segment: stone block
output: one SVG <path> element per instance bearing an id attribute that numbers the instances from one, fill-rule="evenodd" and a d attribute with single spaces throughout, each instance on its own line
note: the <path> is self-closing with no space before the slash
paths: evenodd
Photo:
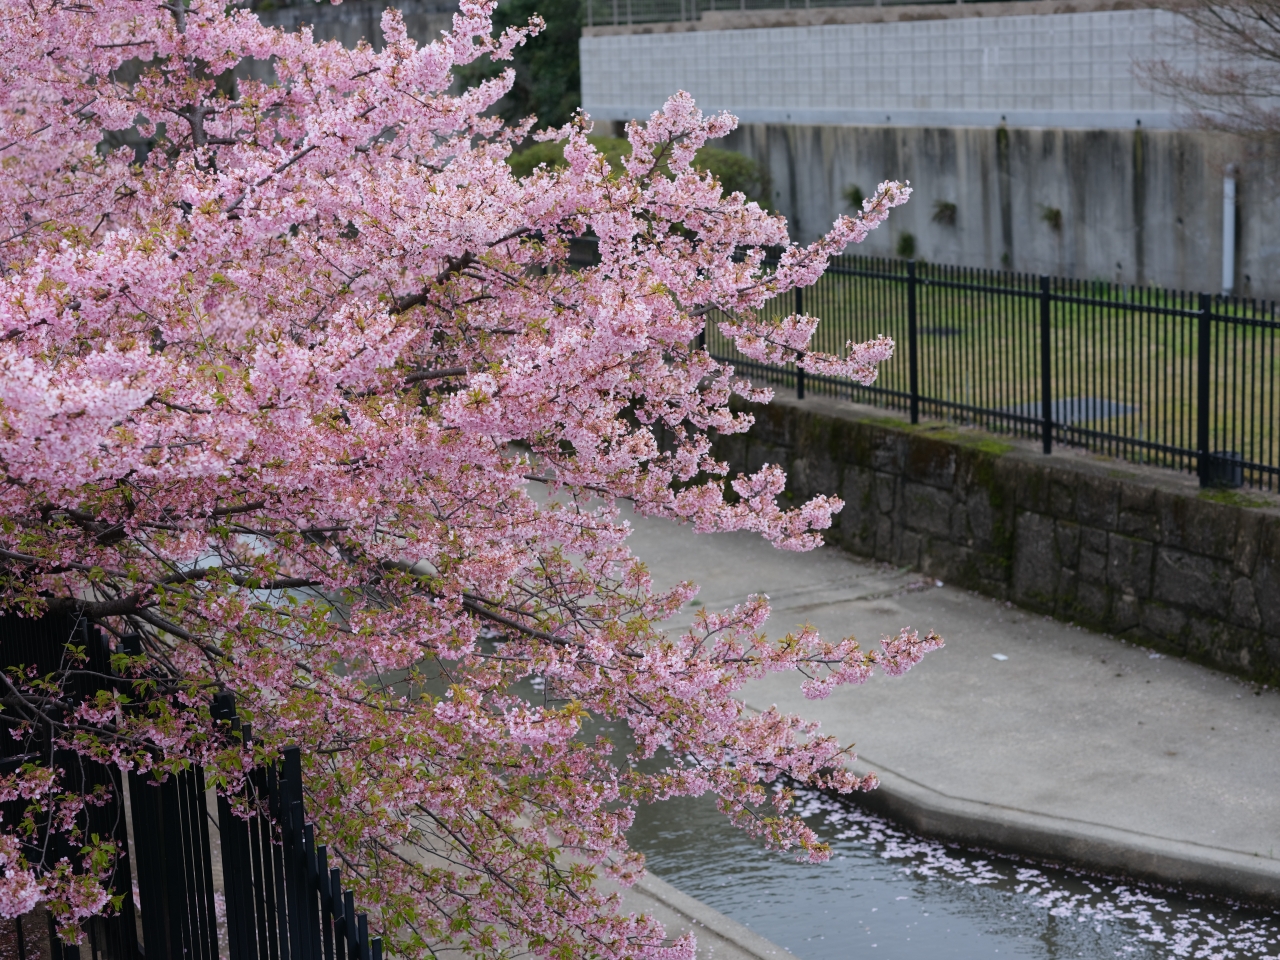
<path id="1" fill-rule="evenodd" d="M 876 519 L 875 534 L 875 542 L 874 555 L 877 560 L 890 561 L 894 558 L 894 522 L 889 516 L 882 514 Z"/>
<path id="2" fill-rule="evenodd" d="M 1105 554 L 1108 548 L 1108 534 L 1103 530 L 1086 527 L 1080 527 L 1080 549 Z"/>
<path id="3" fill-rule="evenodd" d="M 873 437 L 868 425 L 854 421 L 841 421 L 834 424 L 830 440 L 829 455 L 844 464 L 857 466 L 866 469 L 871 469 L 871 452 Z"/>
<path id="4" fill-rule="evenodd" d="M 1153 636 L 1163 640 L 1181 642 L 1181 635 L 1187 623 L 1187 615 L 1180 610 L 1162 603 L 1149 601 L 1143 604 L 1140 619 L 1141 626 Z"/>
<path id="5" fill-rule="evenodd" d="M 903 529 L 895 540 L 892 562 L 900 566 L 918 568 L 920 564 L 924 539 L 920 534 Z"/>
<path id="6" fill-rule="evenodd" d="M 1230 599 L 1230 613 L 1231 621 L 1237 625 L 1247 628 L 1254 629 L 1261 627 L 1262 622 L 1255 596 L 1253 584 L 1248 578 L 1238 577 L 1232 585 Z"/>
<path id="7" fill-rule="evenodd" d="M 854 466 L 846 466 L 839 496 L 846 502 L 846 512 L 852 507 L 865 514 L 873 515 L 877 512 L 875 497 L 875 475 L 867 469 Z"/>
<path id="8" fill-rule="evenodd" d="M 767 464 L 780 466 L 785 470 L 788 466 L 788 450 L 784 447 L 762 442 L 753 442 L 748 446 L 747 457 L 747 473 L 754 473 Z"/>
<path id="9" fill-rule="evenodd" d="M 980 487 L 969 490 L 966 502 L 966 511 L 968 534 L 974 544 L 980 547 L 988 547 L 994 544 L 996 515 L 988 491 Z"/>
<path id="10" fill-rule="evenodd" d="M 1258 648 L 1260 655 L 1257 659 L 1259 665 L 1258 672 L 1275 681 L 1280 679 L 1280 637 L 1262 635 Z"/>
<path id="11" fill-rule="evenodd" d="M 875 470 L 892 474 L 896 476 L 903 473 L 905 443 L 907 439 L 905 435 L 885 431 L 881 431 L 873 438 L 871 454 L 871 465 Z"/>
<path id="12" fill-rule="evenodd" d="M 1122 508 L 1118 514 L 1116 528 L 1118 532 L 1127 536 L 1144 540 L 1150 543 L 1154 543 L 1160 541 L 1160 525 L 1158 515 L 1153 512 L 1144 512 L 1133 510 L 1127 510 Z"/>
<path id="13" fill-rule="evenodd" d="M 1114 480 L 1106 478 L 1086 475 L 1080 477 L 1077 489 L 1076 506 L 1076 519 L 1084 527 L 1092 527 L 1109 531 L 1115 529 L 1119 511 L 1119 495 L 1121 484 Z"/>
<path id="14" fill-rule="evenodd" d="M 1055 471 L 1051 477 L 1049 497 L 1049 511 L 1055 517 L 1065 519 L 1074 519 L 1076 512 L 1076 474 L 1066 471 Z"/>
<path id="15" fill-rule="evenodd" d="M 1016 477 L 1015 496 L 1017 510 L 1046 514 L 1050 513 L 1051 470 L 1023 462 L 1018 464 L 1018 472 Z"/>
<path id="16" fill-rule="evenodd" d="M 1072 609 L 1071 618 L 1082 625 L 1105 629 L 1109 615 L 1109 594 L 1105 586 L 1080 580 L 1077 587 L 1075 602 Z"/>
<path id="17" fill-rule="evenodd" d="M 1149 542 L 1112 533 L 1108 538 L 1107 569 L 1107 583 L 1124 595 L 1140 598 L 1150 597 L 1152 563 L 1155 547 Z"/>
<path id="18" fill-rule="evenodd" d="M 1138 598 L 1130 594 L 1113 595 L 1111 605 L 1109 629 L 1116 633 L 1123 633 L 1131 630 L 1139 625 L 1142 605 Z"/>
<path id="19" fill-rule="evenodd" d="M 1268 532 L 1268 517 L 1253 510 L 1241 510 L 1238 520 L 1235 547 L 1233 553 L 1233 564 L 1237 572 L 1245 576 L 1251 576 L 1264 539 Z"/>
<path id="20" fill-rule="evenodd" d="M 1228 615 L 1231 583 L 1233 578 L 1229 564 L 1211 558 L 1169 548 L 1163 547 L 1157 550 L 1152 594 L 1157 600 L 1201 614 L 1223 618 Z"/>
<path id="21" fill-rule="evenodd" d="M 1268 634 L 1280 636 L 1280 560 L 1269 557 L 1259 561 L 1253 580 L 1253 588 L 1262 630 Z"/>
<path id="22" fill-rule="evenodd" d="M 1059 520 L 1055 525 L 1054 537 L 1060 563 L 1067 568 L 1074 568 L 1078 565 L 1080 546 L 1080 529 L 1078 525 L 1069 521 Z"/>
<path id="23" fill-rule="evenodd" d="M 1062 569 L 1059 574 L 1057 593 L 1057 603 L 1054 610 L 1055 616 L 1064 619 L 1075 619 L 1075 609 L 1078 601 L 1079 583 L 1078 575 L 1074 570 Z"/>
<path id="24" fill-rule="evenodd" d="M 878 514 L 874 507 L 874 478 L 870 471 L 855 467 L 847 467 L 840 495 L 846 505 L 837 520 L 842 539 L 847 548 L 863 555 L 874 553 L 875 531 Z"/>
<path id="25" fill-rule="evenodd" d="M 1189 616 L 1186 626 L 1182 632 L 1183 645 L 1188 654 L 1199 659 L 1206 659 L 1223 662 L 1229 659 L 1223 656 L 1222 644 L 1220 643 L 1221 623 L 1215 623 L 1199 617 Z"/>
<path id="26" fill-rule="evenodd" d="M 1238 517 L 1242 512 L 1241 508 L 1210 502 L 1193 497 L 1163 494 L 1156 497 L 1160 524 L 1160 540 L 1170 546 L 1191 552 L 1225 560 L 1232 560 L 1237 536 Z"/>
<path id="27" fill-rule="evenodd" d="M 976 578 L 973 576 L 971 551 L 965 547 L 956 547 L 946 541 L 927 538 L 923 542 L 920 568 L 925 574 L 952 583 L 969 585 Z"/>
<path id="28" fill-rule="evenodd" d="M 902 485 L 902 522 L 907 528 L 943 537 L 949 536 L 951 531 L 951 517 L 952 497 L 950 492 L 926 485 L 908 481 Z"/>
<path id="29" fill-rule="evenodd" d="M 1107 558 L 1106 553 L 1084 548 L 1082 544 L 1079 555 L 1077 571 L 1081 581 L 1085 583 L 1096 584 L 1104 584 L 1107 579 Z"/>
<path id="30" fill-rule="evenodd" d="M 875 476 L 875 493 L 876 507 L 881 513 L 888 514 L 894 510 L 897 481 L 895 477 L 886 473 L 876 472 Z"/>
<path id="31" fill-rule="evenodd" d="M 810 456 L 798 457 L 792 460 L 788 474 L 790 487 L 797 496 L 806 500 L 816 495 L 839 496 L 839 479 L 838 466 L 829 458 L 812 451 Z"/>
<path id="32" fill-rule="evenodd" d="M 728 464 L 731 472 L 742 472 L 746 470 L 747 464 L 748 439 L 746 435 L 739 434 L 720 437 L 714 444 L 714 455 Z"/>
<path id="33" fill-rule="evenodd" d="M 1013 595 L 1016 602 L 1042 610 L 1053 610 L 1057 605 L 1057 589 L 1060 566 L 1054 540 L 1054 523 L 1051 518 L 1031 512 L 1024 512 L 1018 515 L 1015 539 L 1015 553 L 1013 569 Z"/>
<path id="34" fill-rule="evenodd" d="M 755 416 L 755 424 L 751 431 L 752 437 L 768 444 L 786 447 L 794 447 L 796 426 L 806 417 L 804 412 L 773 404 L 752 404 L 749 411 Z"/>
<path id="35" fill-rule="evenodd" d="M 975 550 L 971 555 L 971 565 L 980 580 L 987 583 L 1001 583 L 1001 599 L 1008 591 L 1012 574 L 1012 566 L 1011 559 L 1004 555 L 983 551 Z"/>
<path id="36" fill-rule="evenodd" d="M 947 490 L 952 488 L 956 474 L 957 450 L 954 444 L 917 436 L 913 436 L 906 446 L 905 475 L 916 482 Z"/>
<path id="37" fill-rule="evenodd" d="M 1155 499 L 1156 489 L 1153 487 L 1133 482 L 1121 482 L 1119 496 L 1119 509 L 1121 513 L 1156 514 Z"/>

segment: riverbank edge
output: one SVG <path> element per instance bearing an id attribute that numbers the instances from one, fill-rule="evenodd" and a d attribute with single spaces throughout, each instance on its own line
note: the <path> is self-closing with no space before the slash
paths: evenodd
<path id="1" fill-rule="evenodd" d="M 719 940 L 756 960 L 798 960 L 792 953 L 693 897 L 683 893 L 651 873 L 648 873 L 627 891 L 634 906 L 637 896 L 655 901 L 688 920 L 700 944 L 699 955 L 717 955 L 713 945 L 704 941 L 703 936 Z"/>
<path id="2" fill-rule="evenodd" d="M 1140 882 L 1230 900 L 1269 909 L 1280 909 L 1280 860 L 1122 830 L 1090 822 L 1052 816 L 1001 805 L 949 796 L 862 757 L 852 767 L 860 775 L 874 771 L 881 782 L 878 789 L 853 795 L 852 801 L 930 839 L 987 849 L 1109 875 L 1120 875 Z"/>
<path id="3" fill-rule="evenodd" d="M 841 497 L 845 504 L 824 539 L 852 554 L 918 570 L 940 580 L 1264 684 L 1280 684 L 1280 496 L 1260 491 L 1200 490 L 1194 475 L 1092 455 L 1075 448 L 1060 447 L 1047 457 L 1030 441 L 935 421 L 912 425 L 900 413 L 820 396 L 799 400 L 779 394 L 767 405 L 733 399 L 732 410 L 755 418 L 749 432 L 717 437 L 712 452 L 735 472 L 753 473 L 767 463 L 781 466 L 789 478 L 783 500 L 794 506 L 818 495 Z"/>

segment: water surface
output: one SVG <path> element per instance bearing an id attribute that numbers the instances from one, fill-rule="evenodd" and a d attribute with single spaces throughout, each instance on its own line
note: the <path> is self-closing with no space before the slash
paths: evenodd
<path id="1" fill-rule="evenodd" d="M 682 799 L 642 808 L 629 838 L 657 875 L 806 960 L 847 960 L 852 957 L 882 960 L 965 960 L 990 957 L 1053 960 L 1120 957 L 1141 960 L 1188 958 L 1255 960 L 1280 958 L 1280 918 L 1267 912 L 978 851 L 967 850 L 920 838 L 845 801 L 805 790 L 798 806 L 805 819 L 834 850 L 830 862 L 820 865 L 797 864 L 790 855 L 769 852 L 727 824 L 710 799 Z"/>

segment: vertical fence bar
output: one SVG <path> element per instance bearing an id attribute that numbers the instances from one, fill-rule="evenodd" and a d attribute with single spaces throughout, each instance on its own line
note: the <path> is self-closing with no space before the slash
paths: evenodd
<path id="1" fill-rule="evenodd" d="M 800 357 L 798 357 L 795 365 L 796 375 L 796 391 L 798 400 L 803 400 L 805 397 L 805 392 L 804 371 L 799 362 Z M 801 287 L 796 287 L 794 292 L 795 296 L 795 312 L 798 317 L 803 314 L 803 295 Z"/>
<path id="2" fill-rule="evenodd" d="M 1045 455 L 1051 454 L 1052 450 L 1053 411 L 1052 402 L 1051 337 L 1051 291 L 1050 278 L 1046 275 L 1040 275 L 1040 356 L 1041 378 L 1042 448 Z"/>
<path id="3" fill-rule="evenodd" d="M 908 293 L 908 351 L 910 410 L 910 422 L 916 425 L 919 421 L 918 338 L 917 295 L 917 265 L 915 259 L 910 259 L 907 265 Z"/>
<path id="4" fill-rule="evenodd" d="M 1210 429 L 1210 401 L 1211 299 L 1209 294 L 1200 293 L 1199 301 L 1197 363 L 1197 465 L 1200 487 L 1208 487 L 1211 481 Z"/>

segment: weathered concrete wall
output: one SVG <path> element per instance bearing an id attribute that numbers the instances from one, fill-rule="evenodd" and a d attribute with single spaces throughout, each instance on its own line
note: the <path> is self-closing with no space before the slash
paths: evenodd
<path id="1" fill-rule="evenodd" d="M 1280 157 L 1229 137 L 1192 130 L 1077 130 L 961 127 L 817 126 L 746 124 L 726 144 L 766 163 L 772 174 L 775 206 L 792 222 L 793 235 L 808 241 L 827 229 L 837 214 L 850 211 L 843 193 L 852 184 L 869 193 L 883 179 L 909 179 L 916 193 L 857 252 L 892 256 L 904 231 L 916 237 L 917 256 L 937 262 L 1214 292 L 1221 290 L 1223 179 L 1228 164 L 1238 165 L 1238 185 L 1235 292 L 1269 298 L 1280 296 Z M 956 204 L 954 225 L 934 221 L 938 203 Z"/>
<path id="2" fill-rule="evenodd" d="M 892 22 L 812 22 L 744 29 L 707 29 L 665 33 L 585 31 L 580 43 L 583 106 L 594 117 L 616 121 L 646 117 L 678 89 L 690 92 L 704 110 L 727 110 L 749 123 L 886 124 L 902 126 L 997 126 L 1003 119 L 1012 126 L 1086 129 L 1172 128 L 1176 126 L 1175 102 L 1144 84 L 1134 66 L 1157 61 L 1195 72 L 1202 56 L 1179 17 L 1157 9 L 1079 9 L 1074 2 L 1037 4 L 992 3 L 915 6 L 909 20 L 903 7 Z M 733 15 L 706 13 L 698 25 Z M 940 17 L 938 10 L 948 8 L 962 16 Z"/>
<path id="3" fill-rule="evenodd" d="M 755 469 L 765 463 L 781 464 L 789 473 L 790 493 L 799 500 L 821 493 L 839 496 L 847 503 L 827 539 L 854 553 L 912 567 L 951 583 L 1268 682 L 1280 681 L 1280 507 L 1245 505 L 1246 497 L 1206 498 L 1183 476 L 1110 462 L 1100 463 L 1071 455 L 1047 457 L 979 434 L 902 423 L 858 412 L 858 408 L 821 399 L 800 402 L 778 399 L 768 406 L 753 408 L 757 423 L 748 435 L 720 438 L 715 452 L 738 469 Z"/>

